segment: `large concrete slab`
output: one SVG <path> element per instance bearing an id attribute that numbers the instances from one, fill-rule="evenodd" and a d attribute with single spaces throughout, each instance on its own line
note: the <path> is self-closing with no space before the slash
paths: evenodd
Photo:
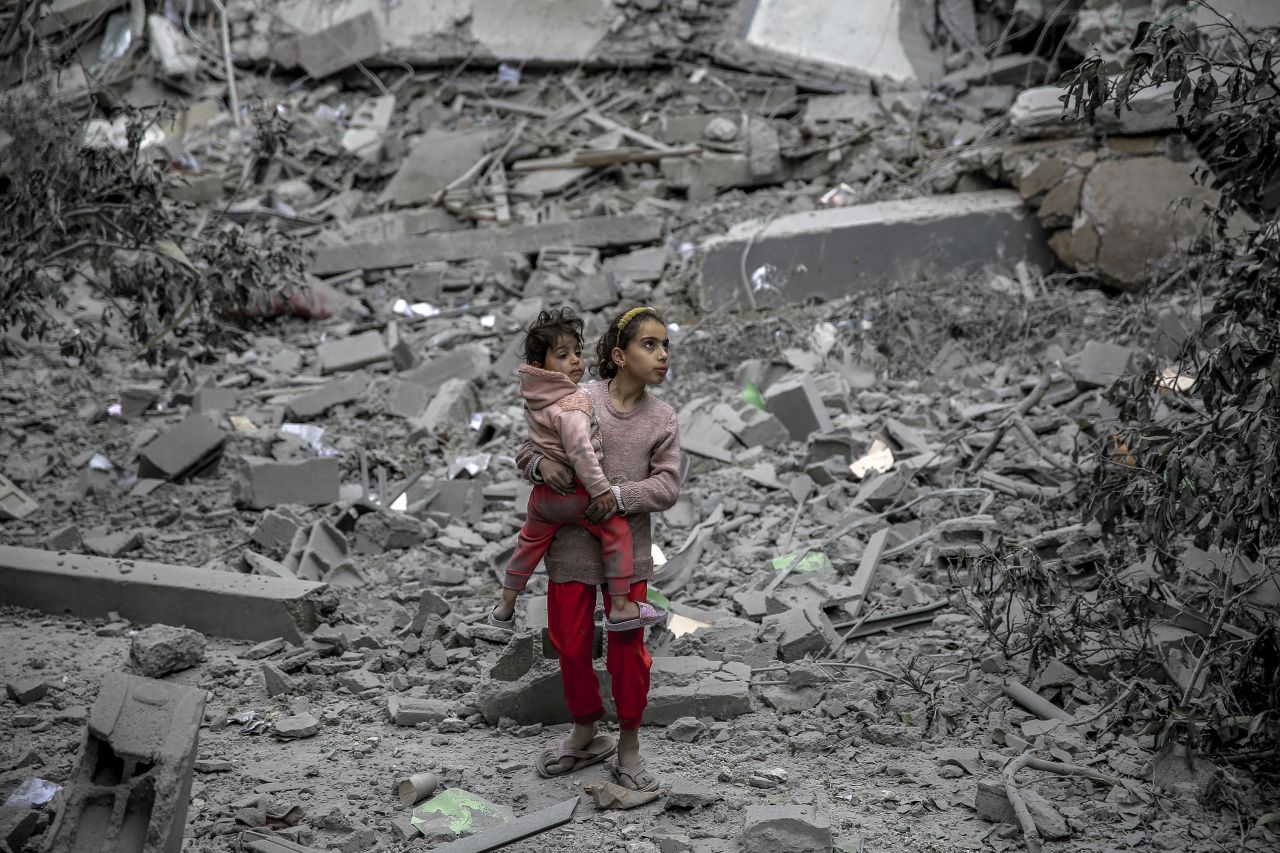
<path id="1" fill-rule="evenodd" d="M 989 266 L 1009 268 L 1021 259 L 1034 269 L 1052 269 L 1053 258 L 1037 220 L 1014 191 L 997 190 L 809 211 L 780 217 L 767 224 L 759 219 L 738 224 L 725 235 L 706 242 L 701 274 L 701 298 L 710 306 L 767 306 L 800 301 L 808 297 L 831 298 L 936 271 L 978 270 Z M 747 295 L 742 278 L 743 252 L 751 295 Z"/>
<path id="2" fill-rule="evenodd" d="M 106 558 L 10 546 L 0 546 L 0 602 L 47 612 L 89 618 L 104 616 L 113 611 L 134 622 L 177 625 L 224 638 L 263 641 L 280 637 L 300 643 L 303 631 L 311 631 L 318 623 L 317 608 L 328 587 L 320 583 L 182 567 L 153 562 Z"/>
<path id="3" fill-rule="evenodd" d="M 833 3 L 828 0 L 757 0 L 745 26 L 744 40 L 748 45 L 857 72 L 873 79 L 904 85 L 920 85 L 942 77 L 944 55 L 930 46 L 923 24 L 925 17 L 923 0 L 861 0 Z"/>

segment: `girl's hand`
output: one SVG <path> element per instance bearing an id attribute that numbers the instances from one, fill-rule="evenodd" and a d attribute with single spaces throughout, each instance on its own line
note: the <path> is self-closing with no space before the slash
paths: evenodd
<path id="1" fill-rule="evenodd" d="M 543 479 L 543 483 L 562 495 L 569 495 L 573 490 L 573 472 L 571 468 L 548 458 L 544 457 L 538 463 L 538 470 Z"/>
<path id="2" fill-rule="evenodd" d="M 610 489 L 592 501 L 588 507 L 585 514 L 587 520 L 593 523 L 601 523 L 617 513 L 617 504 L 613 493 Z"/>

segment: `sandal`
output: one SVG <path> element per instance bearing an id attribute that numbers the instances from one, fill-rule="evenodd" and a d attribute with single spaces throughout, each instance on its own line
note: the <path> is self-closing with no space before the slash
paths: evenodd
<path id="1" fill-rule="evenodd" d="M 623 767 L 615 762 L 609 766 L 616 783 L 621 786 L 630 790 L 641 792 L 656 791 L 659 787 L 659 783 L 647 770 L 644 764 L 632 767 Z"/>
<path id="2" fill-rule="evenodd" d="M 666 611 L 654 607 L 646 602 L 639 602 L 640 615 L 634 618 L 615 622 L 606 616 L 604 624 L 607 631 L 627 631 L 645 627 L 665 621 L 668 615 Z"/>
<path id="3" fill-rule="evenodd" d="M 544 750 L 535 761 L 535 769 L 541 778 L 552 778 L 572 773 L 612 756 L 616 750 L 616 743 L 610 735 L 600 734 L 595 737 L 584 750 L 570 749 L 562 743 L 558 746 Z M 548 769 L 548 764 L 559 761 L 564 758 L 574 758 L 574 763 L 569 768 L 555 771 Z"/>
<path id="4" fill-rule="evenodd" d="M 490 626 L 503 630 L 514 632 L 516 619 L 514 612 L 510 618 L 505 620 L 500 619 L 495 616 L 492 608 L 488 613 L 486 617 L 485 623 Z"/>

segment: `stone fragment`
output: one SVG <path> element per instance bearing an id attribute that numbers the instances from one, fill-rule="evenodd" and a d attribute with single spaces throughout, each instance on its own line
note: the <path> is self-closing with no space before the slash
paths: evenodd
<path id="1" fill-rule="evenodd" d="M 117 531 L 112 533 L 97 533 L 84 537 L 83 546 L 90 553 L 105 557 L 116 557 L 140 549 L 143 544 L 143 535 L 138 531 Z"/>
<path id="2" fill-rule="evenodd" d="M 268 697 L 273 698 L 280 695 L 287 695 L 296 691 L 296 680 L 273 663 L 265 662 L 261 665 L 261 671 L 264 683 L 264 687 Z"/>
<path id="3" fill-rule="evenodd" d="M 339 674 L 337 678 L 337 684 L 354 694 L 359 694 L 365 691 L 383 687 L 382 683 L 376 674 L 362 668 Z"/>
<path id="4" fill-rule="evenodd" d="M 831 853 L 833 841 L 830 820 L 813 806 L 802 806 L 748 805 L 744 811 L 744 826 L 740 841 L 742 853 Z"/>
<path id="5" fill-rule="evenodd" d="M 159 678 L 169 674 L 194 667 L 204 660 L 207 641 L 204 635 L 190 629 L 165 625 L 151 625 L 133 636 L 130 649 L 130 660 L 139 673 L 150 678 Z"/>
<path id="6" fill-rule="evenodd" d="M 387 702 L 388 715 L 393 723 L 400 726 L 414 726 L 420 723 L 439 723 L 450 716 L 450 704 L 442 700 L 403 696 L 390 696 Z"/>
<path id="7" fill-rule="evenodd" d="M 672 778 L 667 780 L 663 787 L 666 792 L 665 809 L 699 809 L 712 804 L 721 800 L 721 796 L 709 790 L 706 781 L 693 782 L 683 778 Z"/>
<path id="8" fill-rule="evenodd" d="M 240 654 L 241 658 L 249 660 L 257 660 L 268 657 L 284 650 L 286 644 L 283 638 L 278 637 L 273 639 L 261 642 L 251 647 Z"/>
<path id="9" fill-rule="evenodd" d="M 140 467 L 139 475 L 143 477 L 153 477 L 176 481 L 197 472 L 218 457 L 227 435 L 215 424 L 200 414 L 192 414 L 139 450 Z"/>
<path id="10" fill-rule="evenodd" d="M 318 505 L 335 503 L 339 497 L 340 483 L 339 460 L 335 457 L 319 457 L 289 461 L 281 461 L 253 455 L 241 456 L 231 484 L 233 500 L 238 507 L 262 509 L 283 504 Z"/>
<path id="11" fill-rule="evenodd" d="M 316 354 L 322 374 L 328 374 L 352 371 L 389 359 L 390 353 L 382 334 L 377 331 L 368 331 L 357 335 L 325 341 L 316 347 Z"/>
<path id="12" fill-rule="evenodd" d="M 259 519 L 249 534 L 251 540 L 269 551 L 275 552 L 289 547 L 298 531 L 305 524 L 298 514 L 286 507 L 268 510 Z"/>
<path id="13" fill-rule="evenodd" d="M 804 374 L 776 382 L 765 393 L 764 398 L 769 411 L 783 424 L 792 440 L 804 442 L 815 432 L 829 432 L 832 428 L 830 417 L 815 384 L 810 376 Z"/>
<path id="14" fill-rule="evenodd" d="M 9 851 L 22 851 L 27 844 L 28 840 L 35 832 L 40 821 L 41 813 L 34 809 L 24 805 L 2 805 L 0 809 L 0 847 Z"/>
<path id="15" fill-rule="evenodd" d="M 209 414 L 234 412 L 239 404 L 239 391 L 234 388 L 219 388 L 206 386 L 199 389 L 192 399 L 192 410 L 201 414 Z"/>
<path id="16" fill-rule="evenodd" d="M 1078 357 L 1073 371 L 1077 384 L 1084 388 L 1104 387 L 1129 372 L 1134 353 L 1130 348 L 1108 342 L 1088 341 Z"/>
<path id="17" fill-rule="evenodd" d="M 6 690 L 8 697 L 21 705 L 27 705 L 44 698 L 48 691 L 48 685 L 42 678 L 34 677 L 28 677 L 9 681 L 6 685 Z"/>
<path id="18" fill-rule="evenodd" d="M 767 629 L 776 633 L 779 657 L 788 662 L 802 659 L 807 654 L 819 655 L 836 641 L 837 636 L 831 621 L 820 607 L 811 605 L 807 607 L 794 607 L 782 613 L 764 617 L 763 623 Z"/>
<path id="19" fill-rule="evenodd" d="M 321 721 L 309 713 L 301 713 L 284 718 L 275 722 L 272 729 L 272 733 L 279 738 L 288 739 L 296 739 L 310 737 L 318 733 Z"/>
<path id="20" fill-rule="evenodd" d="M 707 733 L 707 727 L 701 721 L 694 717 L 682 717 L 675 720 L 667 726 L 665 733 L 666 739 L 682 743 L 693 743 L 704 737 Z"/>
<path id="21" fill-rule="evenodd" d="M 459 430 L 468 424 L 472 414 L 479 409 L 479 403 L 474 384 L 466 380 L 450 379 L 443 384 L 421 415 L 410 419 L 410 429 L 409 440 L 418 440 L 434 434 L 437 430 L 451 426 Z"/>
<path id="22" fill-rule="evenodd" d="M 333 380 L 311 392 L 305 394 L 290 401 L 287 407 L 288 416 L 293 420 L 304 421 L 320 416 L 334 407 L 356 401 L 362 397 L 368 385 L 368 376 L 361 370 L 341 379 Z"/>
<path id="23" fill-rule="evenodd" d="M 45 545 L 49 550 L 60 551 L 79 551 L 83 545 L 83 540 L 81 532 L 75 524 L 68 524 L 48 535 L 45 540 Z"/>
<path id="24" fill-rule="evenodd" d="M 1041 836 L 1050 839 L 1070 838 L 1071 832 L 1064 818 L 1051 803 L 1033 789 L 1022 784 L 1019 791 Z M 989 821 L 1017 825 L 1016 816 L 1008 799 L 1003 782 L 980 780 L 975 797 L 975 807 L 979 817 Z"/>
<path id="25" fill-rule="evenodd" d="M 103 849 L 132 853 L 151 851 L 173 853 L 182 849 L 194 767 L 205 702 L 206 690 L 110 672 L 105 677 L 89 716 L 77 761 L 60 795 L 60 807 L 42 849 L 55 853 Z M 85 840 L 86 826 L 94 828 L 93 844 Z"/>

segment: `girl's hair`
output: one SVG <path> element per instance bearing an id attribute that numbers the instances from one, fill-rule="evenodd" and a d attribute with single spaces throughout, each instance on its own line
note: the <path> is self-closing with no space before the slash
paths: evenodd
<path id="1" fill-rule="evenodd" d="M 564 337 L 570 337 L 580 348 L 583 343 L 584 321 L 575 315 L 571 309 L 542 310 L 535 321 L 527 328 L 523 347 L 526 364 L 544 363 L 548 352 L 557 341 Z"/>
<path id="2" fill-rule="evenodd" d="M 609 380 L 618 374 L 618 367 L 612 359 L 612 352 L 615 347 L 625 350 L 635 338 L 643 320 L 652 318 L 665 326 L 665 322 L 655 309 L 648 307 L 641 309 L 630 309 L 614 316 L 596 346 L 596 361 L 590 368 L 592 373 Z"/>

